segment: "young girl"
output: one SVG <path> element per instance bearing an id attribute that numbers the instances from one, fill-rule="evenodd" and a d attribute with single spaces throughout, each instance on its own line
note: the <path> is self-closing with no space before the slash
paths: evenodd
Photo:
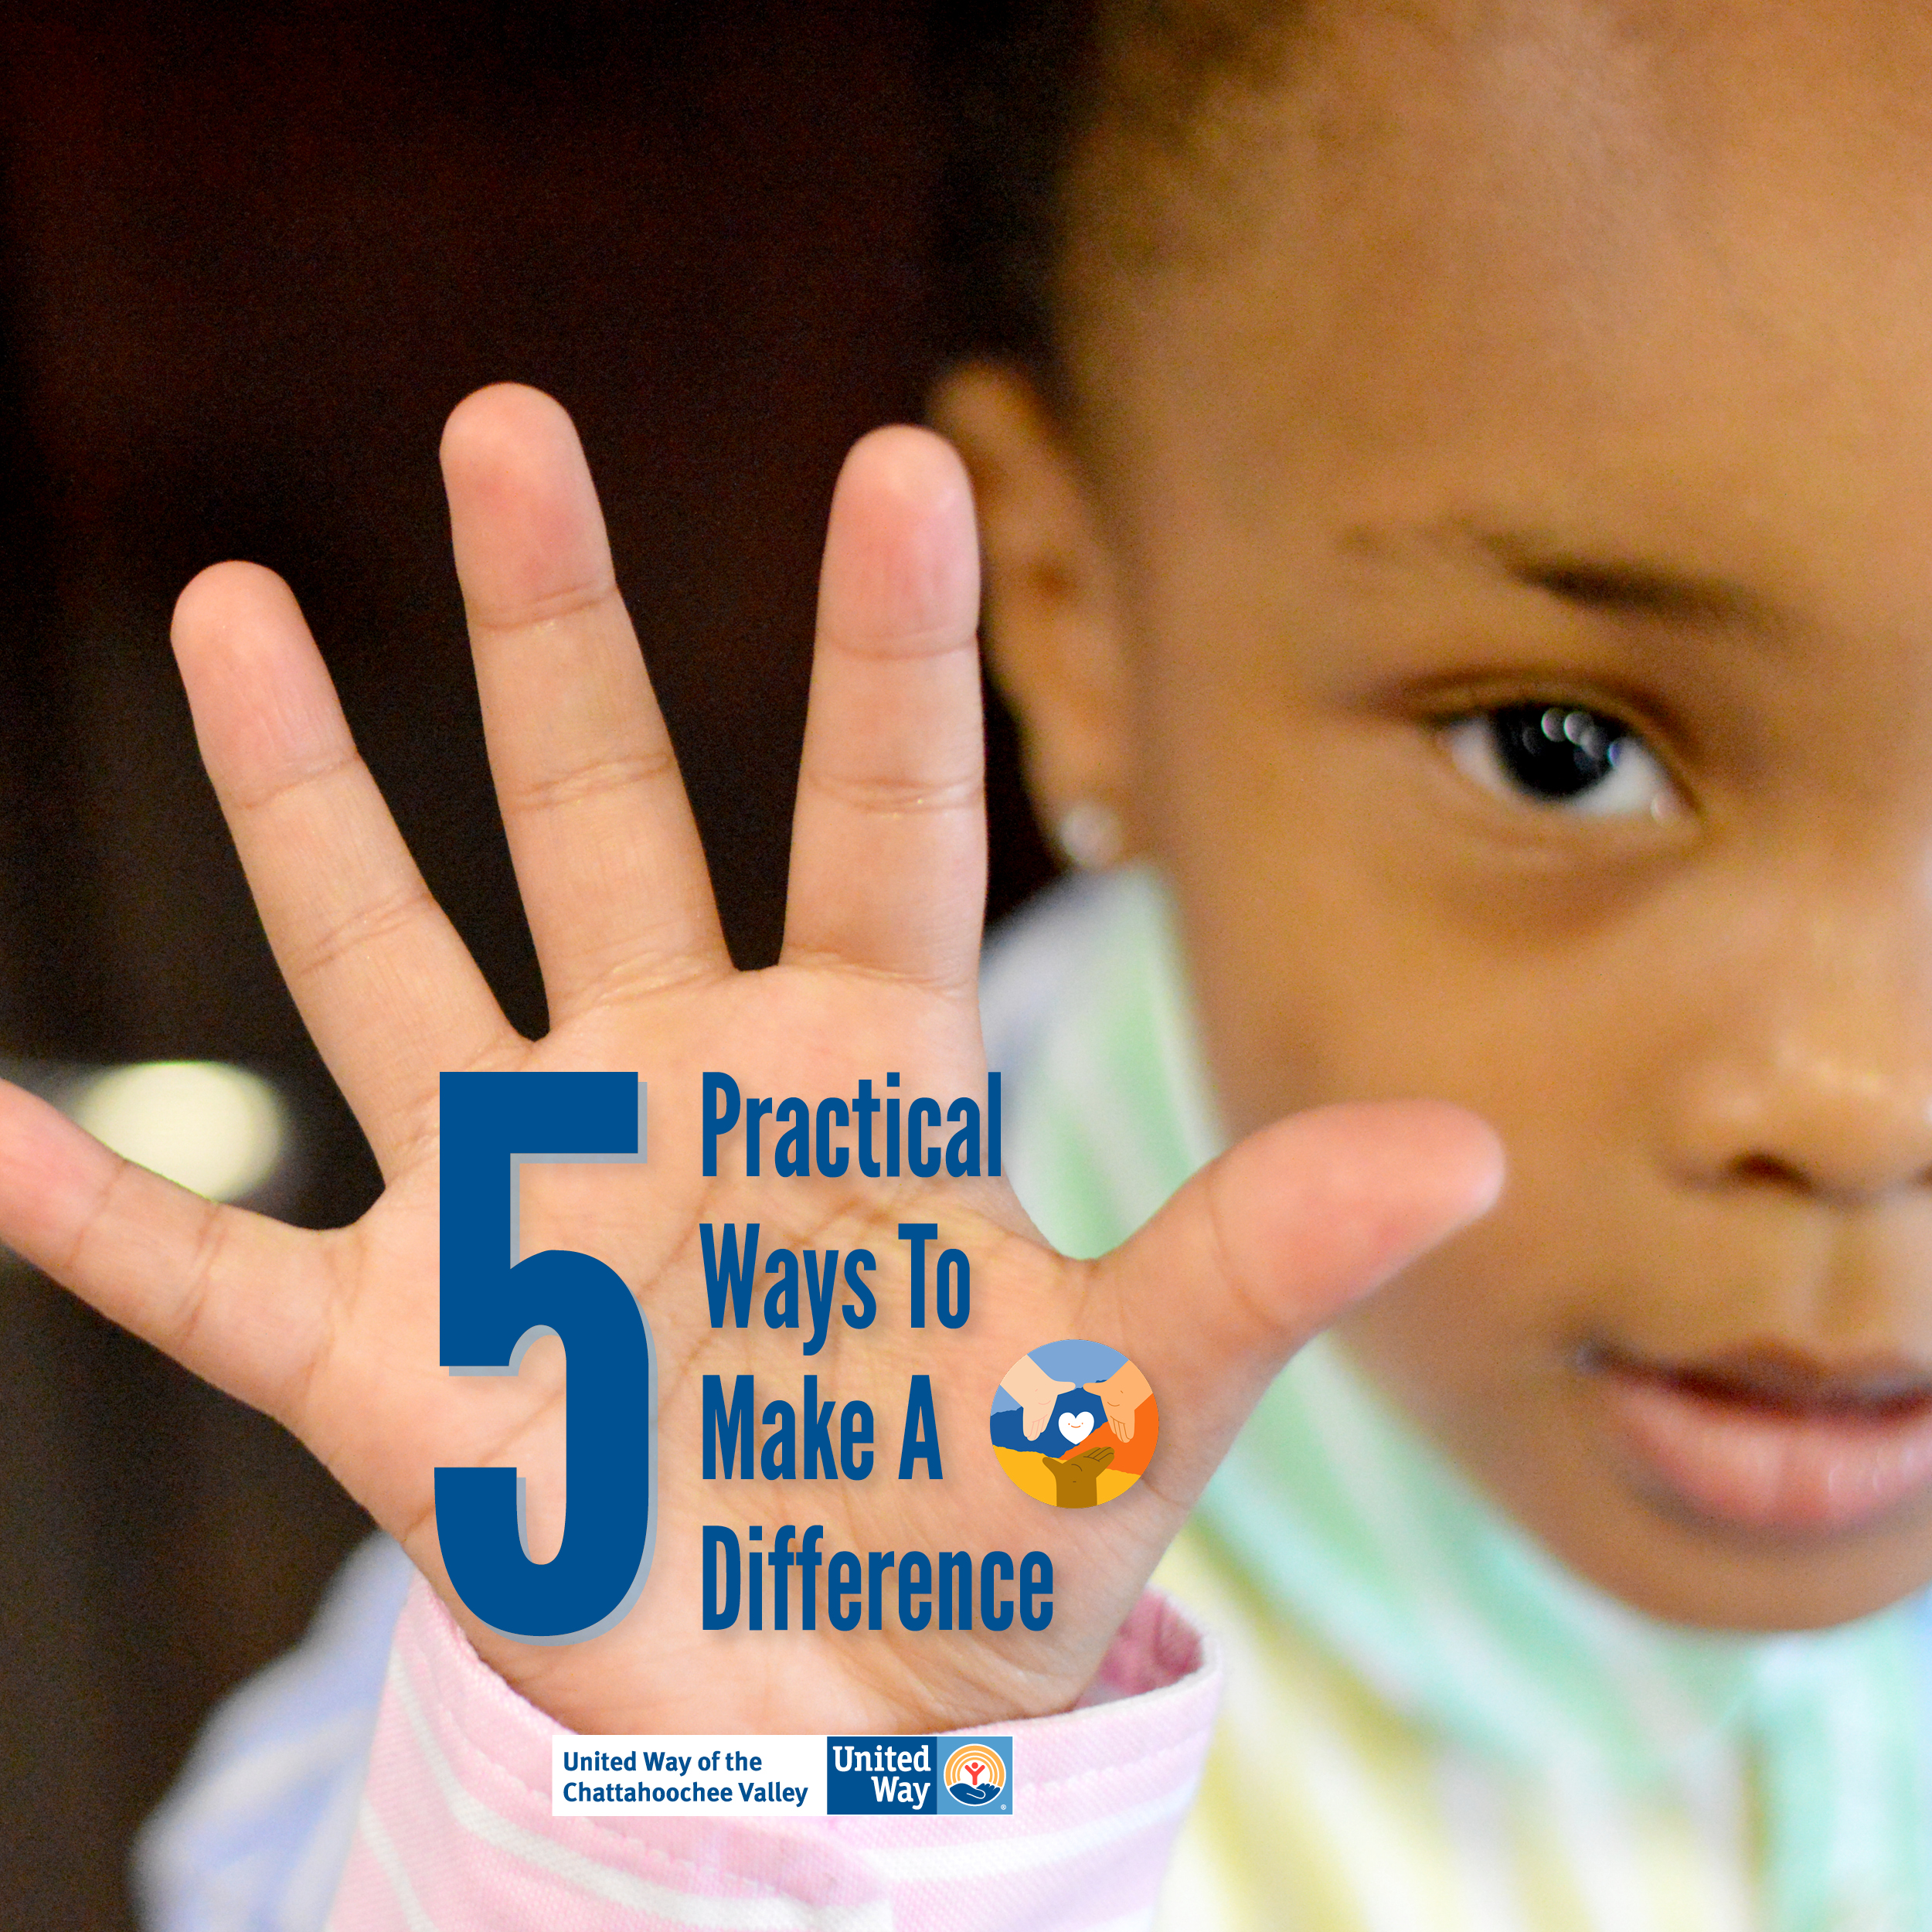
<path id="1" fill-rule="evenodd" d="M 1036 795 L 1077 856 L 1108 872 L 1033 914 L 988 969 L 987 1045 L 1010 1087 L 1008 1147 L 1022 1196 L 1062 1263 L 990 1178 L 777 1184 L 700 1175 L 702 1070 L 728 1067 L 748 1093 L 826 1094 L 889 1067 L 907 1092 L 968 1091 L 981 1060 L 975 992 L 982 835 L 971 648 L 976 586 L 966 484 L 933 438 L 893 430 L 849 463 L 832 514 L 783 964 L 731 973 L 566 427 L 526 392 L 471 400 L 444 445 L 497 784 L 536 941 L 554 1029 L 532 1046 L 507 1029 L 423 896 L 284 590 L 223 566 L 185 596 L 176 631 L 198 728 L 272 938 L 390 1180 L 358 1226 L 329 1237 L 209 1210 L 11 1097 L 0 1116 L 0 1226 L 8 1239 L 223 1385 L 281 1416 L 362 1498 L 426 1577 L 403 1611 L 346 1872 L 339 1925 L 1139 1925 L 1193 1794 L 1218 1669 L 1185 1617 L 1136 1598 L 1255 1403 L 1165 1575 L 1224 1646 L 1228 1695 L 1163 1899 L 1163 1923 L 1213 1927 L 1932 1927 L 1932 1645 L 1917 1599 L 1932 1574 L 1932 26 L 1890 1 L 1650 9 L 1427 1 L 1030 10 L 978 50 L 965 101 L 998 260 L 962 253 L 986 303 L 935 412 L 977 486 L 991 643 L 1026 727 Z M 649 1312 L 660 1400 L 655 1563 L 628 1617 L 592 1641 L 521 1645 L 470 1617 L 437 1553 L 430 1473 L 438 1464 L 515 1465 L 536 1553 L 557 1549 L 564 1518 L 555 1344 L 538 1343 L 519 1378 L 450 1378 L 436 1366 L 436 1076 L 441 1069 L 634 1066 L 651 1096 L 644 1166 L 532 1169 L 522 1246 L 588 1250 L 631 1283 Z M 934 1369 L 947 1481 L 845 1483 L 801 1505 L 781 1485 L 699 1485 L 698 1386 L 707 1372 L 796 1379 L 796 1347 L 706 1320 L 699 1223 L 762 1219 L 770 1240 L 889 1250 L 893 1225 L 925 1219 L 974 1256 L 974 1319 L 928 1339 L 834 1338 L 817 1374 L 842 1396 Z M 1011 1733 L 1012 1818 L 776 1825 L 551 1818 L 549 1740 L 576 1730 Z M 1051 1624 L 1036 1633 L 706 1634 L 700 1628 L 701 1521 L 773 1524 L 805 1511 L 829 1548 L 1042 1548 L 1056 1580 Z M 190 1793 L 158 1863 L 176 1872 L 236 1816 L 227 1791 L 332 1739 L 264 1800 L 211 1880 L 230 1900 L 321 1896 L 359 1775 L 361 1675 L 386 1646 L 393 1581 L 366 1567 L 276 1712 L 229 1720 L 230 1766 Z M 1063 1335 L 1115 1344 L 1146 1371 L 1163 1437 L 1145 1481 L 1105 1509 L 1056 1512 L 1008 1484 L 986 1450 L 985 1412 L 1000 1376 Z"/>

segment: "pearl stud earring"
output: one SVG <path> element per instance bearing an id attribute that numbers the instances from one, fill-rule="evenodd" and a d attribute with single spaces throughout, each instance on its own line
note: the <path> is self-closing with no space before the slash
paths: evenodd
<path id="1" fill-rule="evenodd" d="M 1125 840 L 1119 815 L 1111 806 L 1098 799 L 1084 798 L 1075 801 L 1060 816 L 1054 828 L 1056 842 L 1067 861 L 1082 870 L 1102 870 L 1119 861 Z"/>

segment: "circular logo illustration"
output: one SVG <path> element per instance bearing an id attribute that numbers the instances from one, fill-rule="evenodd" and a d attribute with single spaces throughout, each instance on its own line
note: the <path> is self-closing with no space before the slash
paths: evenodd
<path id="1" fill-rule="evenodd" d="M 981 1745 L 966 1743 L 953 1750 L 944 1763 L 943 1781 L 946 1791 L 959 1804 L 985 1808 L 997 1801 L 1006 1784 L 1006 1768 L 999 1752 Z"/>
<path id="2" fill-rule="evenodd" d="M 1146 1468 L 1158 1438 L 1158 1411 L 1150 1386 L 1138 1367 L 1121 1352 L 1098 1342 L 1069 1338 L 1032 1349 L 1007 1372 L 994 1396 L 989 1430 L 996 1456 L 1015 1485 L 1040 1500 L 1063 1508 L 1084 1508 L 1108 1502 L 1133 1486 Z"/>

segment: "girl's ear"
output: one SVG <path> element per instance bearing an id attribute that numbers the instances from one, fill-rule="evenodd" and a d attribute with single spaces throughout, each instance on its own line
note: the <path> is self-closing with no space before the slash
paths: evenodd
<path id="1" fill-rule="evenodd" d="M 956 366 L 943 376 L 931 398 L 931 421 L 960 449 L 975 486 L 984 556 L 986 645 L 993 678 L 1019 716 L 1027 781 L 1039 818 L 1076 863 L 1097 866 L 1124 855 L 1131 842 L 1128 671 L 1114 561 L 1065 440 L 1031 382 L 1013 366 L 975 361 Z"/>

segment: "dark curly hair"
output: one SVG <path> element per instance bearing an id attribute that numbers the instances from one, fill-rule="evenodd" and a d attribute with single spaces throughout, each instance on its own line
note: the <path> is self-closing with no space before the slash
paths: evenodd
<path id="1" fill-rule="evenodd" d="M 1182 151 L 1209 90 L 1225 80 L 1259 83 L 1278 71 L 1281 47 L 1303 11 L 1296 0 L 936 0 L 933 16 L 934 83 L 945 141 L 940 170 L 937 257 L 944 349 L 950 356 L 985 355 L 1021 363 L 1049 397 L 1063 392 L 1060 279 L 1073 204 L 1068 190 L 1075 157 L 1090 139 L 1105 131 L 1141 154 Z"/>

